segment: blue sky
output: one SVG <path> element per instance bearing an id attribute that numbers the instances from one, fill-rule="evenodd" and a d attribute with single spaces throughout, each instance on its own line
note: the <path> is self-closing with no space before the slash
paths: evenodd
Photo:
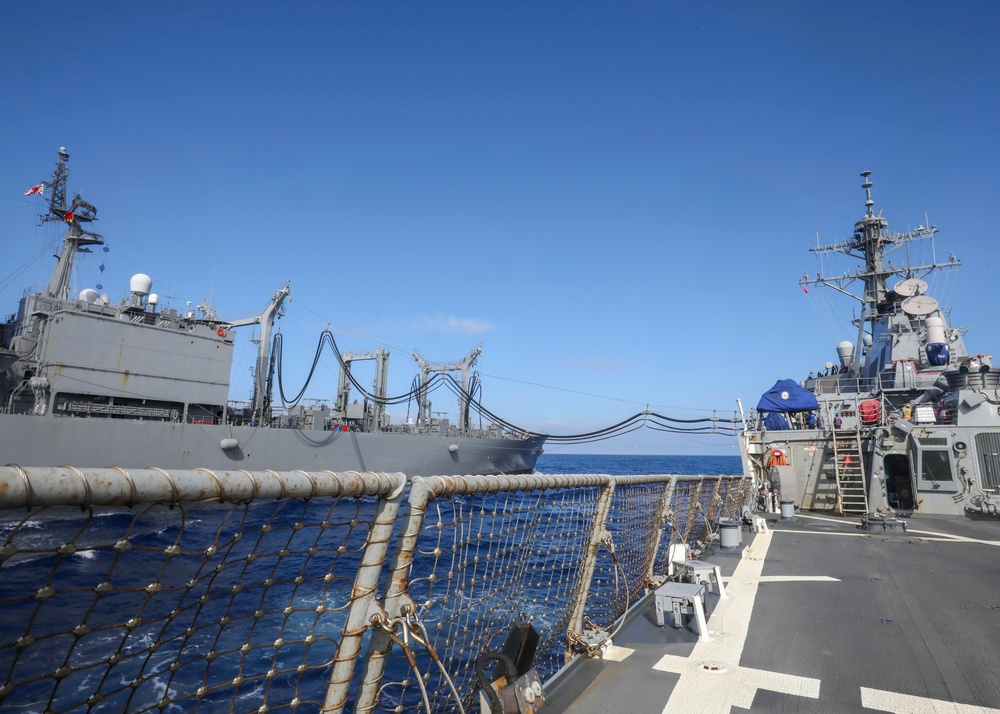
<path id="1" fill-rule="evenodd" d="M 85 259 L 76 284 L 120 296 L 133 272 L 147 272 L 162 300 L 178 306 L 210 297 L 223 317 L 259 313 L 274 290 L 290 279 L 293 299 L 280 325 L 285 337 L 286 386 L 301 383 L 320 330 L 330 324 L 343 350 L 391 349 L 390 392 L 406 392 L 416 372 L 411 349 L 436 362 L 459 359 L 482 341 L 483 403 L 510 421 L 544 432 L 577 433 L 615 422 L 645 407 L 681 417 L 733 412 L 737 397 L 750 406 L 777 378 L 801 378 L 835 356 L 836 342 L 852 338 L 849 304 L 799 290 L 797 279 L 819 267 L 808 247 L 846 237 L 864 209 L 859 171 L 871 169 L 876 203 L 897 231 L 928 220 L 939 227 L 938 255 L 953 251 L 965 262 L 960 275 L 931 288 L 968 332 L 969 350 L 989 353 L 1000 341 L 993 218 L 997 194 L 1000 5 L 990 2 L 551 3 L 115 2 L 88 5 L 59 2 L 8 5 L 0 32 L 0 235 L 8 259 L 0 277 L 0 300 L 9 314 L 24 288 L 44 282 L 53 264 L 46 246 L 59 237 L 54 226 L 35 227 L 39 204 L 21 194 L 49 175 L 60 145 L 72 154 L 70 188 L 97 206 L 109 251 Z M 598 452 L 735 453 L 732 438 L 666 436 L 648 432 L 593 447 Z M 250 347 L 236 348 L 233 398 L 249 397 Z M 330 398 L 337 379 L 329 356 L 307 396 Z"/>

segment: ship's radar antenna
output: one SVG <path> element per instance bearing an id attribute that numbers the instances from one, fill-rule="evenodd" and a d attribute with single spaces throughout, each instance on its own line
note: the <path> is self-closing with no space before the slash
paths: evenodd
<path id="1" fill-rule="evenodd" d="M 69 173 L 68 165 L 69 155 L 65 147 L 60 147 L 55 171 L 49 185 L 52 189 L 50 197 L 48 214 L 42 217 L 42 222 L 57 221 L 68 223 L 68 228 L 56 265 L 45 291 L 47 296 L 67 301 L 69 294 L 69 285 L 75 257 L 78 252 L 91 252 L 86 248 L 93 245 L 103 245 L 103 238 L 99 234 L 82 229 L 81 224 L 96 220 L 96 208 L 77 194 L 70 205 L 66 204 L 66 185 Z"/>
<path id="2" fill-rule="evenodd" d="M 866 193 L 866 204 L 868 217 L 873 215 L 872 208 L 874 204 L 871 193 L 871 190 L 873 183 L 867 179 L 871 174 L 871 172 L 866 170 L 860 174 L 865 180 L 862 186 Z"/>
<path id="3" fill-rule="evenodd" d="M 49 201 L 50 214 L 41 216 L 42 222 L 57 220 L 63 220 L 67 206 L 66 199 L 66 186 L 69 174 L 67 163 L 70 157 L 65 146 L 59 148 L 56 167 L 49 185 L 51 189 Z"/>

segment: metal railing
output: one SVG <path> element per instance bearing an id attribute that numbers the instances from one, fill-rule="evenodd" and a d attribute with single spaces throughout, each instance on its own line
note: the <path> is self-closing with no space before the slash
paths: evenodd
<path id="1" fill-rule="evenodd" d="M 534 664 L 544 678 L 597 646 L 658 573 L 666 573 L 666 550 L 671 542 L 707 543 L 724 516 L 738 516 L 749 502 L 753 486 L 744 477 L 560 475 L 417 477 L 408 486 L 402 474 L 246 471 L 7 468 L 0 468 L 0 705 L 4 711 L 408 711 L 469 709 L 475 696 L 474 659 L 483 649 L 499 649 L 512 622 L 530 622 L 542 634 Z"/>

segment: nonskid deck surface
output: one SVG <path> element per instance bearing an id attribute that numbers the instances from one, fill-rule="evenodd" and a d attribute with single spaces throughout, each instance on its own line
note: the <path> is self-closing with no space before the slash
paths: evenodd
<path id="1" fill-rule="evenodd" d="M 552 711 L 579 714 L 603 712 L 726 712 L 747 711 L 844 712 L 861 711 L 974 713 L 1000 711 L 1000 680 L 995 676 L 1000 647 L 1000 522 L 951 519 L 910 518 L 907 533 L 860 531 L 854 521 L 800 513 L 793 521 L 769 520 L 771 533 L 743 536 L 748 549 L 742 560 L 720 552 L 702 557 L 722 566 L 730 600 L 708 596 L 710 642 L 699 642 L 693 629 L 656 628 L 652 601 L 618 633 L 608 659 L 586 662 L 552 693 Z"/>

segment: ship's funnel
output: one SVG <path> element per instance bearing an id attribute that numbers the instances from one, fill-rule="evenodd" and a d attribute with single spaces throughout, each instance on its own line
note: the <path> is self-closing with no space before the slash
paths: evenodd
<path id="1" fill-rule="evenodd" d="M 845 340 L 837 344 L 837 352 L 841 367 L 846 368 L 850 367 L 853 361 L 854 347 L 853 343 Z"/>

